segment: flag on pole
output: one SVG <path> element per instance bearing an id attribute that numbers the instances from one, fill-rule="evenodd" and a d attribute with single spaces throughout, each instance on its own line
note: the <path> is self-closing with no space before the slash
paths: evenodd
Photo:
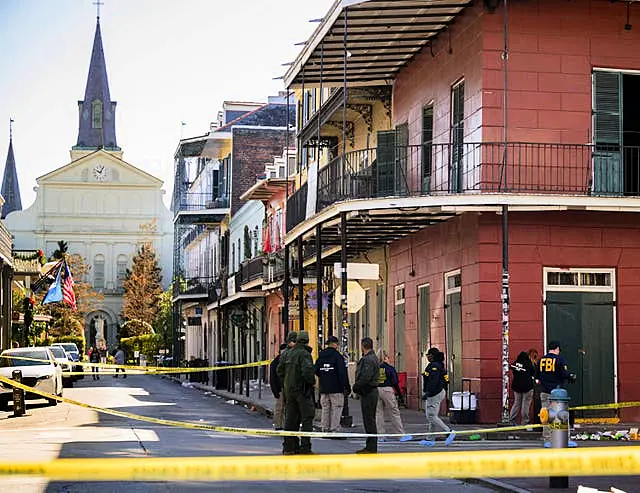
<path id="1" fill-rule="evenodd" d="M 65 275 L 64 282 L 62 288 L 62 300 L 67 304 L 74 310 L 77 310 L 75 293 L 73 289 L 74 283 L 70 269 L 67 263 L 65 261 L 64 265 L 65 269 Z"/>
<path id="2" fill-rule="evenodd" d="M 62 265 L 60 265 L 56 277 L 54 281 L 49 288 L 45 297 L 42 302 L 42 304 L 46 304 L 50 303 L 59 302 L 63 300 L 63 294 L 61 284 L 61 277 Z"/>

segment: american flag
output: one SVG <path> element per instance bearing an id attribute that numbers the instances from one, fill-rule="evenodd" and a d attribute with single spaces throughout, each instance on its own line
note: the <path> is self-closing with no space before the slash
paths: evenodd
<path id="1" fill-rule="evenodd" d="M 71 272 L 67 263 L 65 261 L 65 275 L 64 282 L 62 287 L 63 301 L 69 305 L 70 305 L 73 310 L 77 310 L 75 293 L 73 289 L 74 283 Z"/>

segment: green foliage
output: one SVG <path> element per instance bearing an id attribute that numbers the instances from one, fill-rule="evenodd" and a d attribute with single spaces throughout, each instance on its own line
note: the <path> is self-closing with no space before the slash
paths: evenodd
<path id="1" fill-rule="evenodd" d="M 160 295 L 158 303 L 159 309 L 154 321 L 153 326 L 155 333 L 161 336 L 164 341 L 168 341 L 172 332 L 173 324 L 173 315 L 172 292 L 171 287 L 169 290 L 165 291 Z"/>
<path id="2" fill-rule="evenodd" d="M 163 344 L 162 337 L 158 334 L 145 334 L 121 339 L 120 344 L 126 353 L 128 358 L 132 358 L 135 351 L 138 351 L 146 357 L 147 361 L 153 362 Z"/>

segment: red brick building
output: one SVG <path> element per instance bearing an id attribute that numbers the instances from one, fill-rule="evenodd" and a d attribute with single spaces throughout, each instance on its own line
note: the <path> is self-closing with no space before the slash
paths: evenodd
<path id="1" fill-rule="evenodd" d="M 341 258 L 335 247 L 346 249 L 349 260 L 366 258 L 367 251 L 385 250 L 385 325 L 375 337 L 389 346 L 407 375 L 410 404 L 419 406 L 419 378 L 427 345 L 437 345 L 446 353 L 454 392 L 468 379 L 479 400 L 479 420 L 490 423 L 500 419 L 502 404 L 502 211 L 508 207 L 508 265 L 510 285 L 510 360 L 532 347 L 542 351 L 547 340 L 559 339 L 572 371 L 578 373 L 578 382 L 568 387 L 574 403 L 595 404 L 640 399 L 640 337 L 636 290 L 640 282 L 640 235 L 637 231 L 640 187 L 640 31 L 630 27 L 625 3 L 602 0 L 509 2 L 507 17 L 500 2 L 375 0 L 367 2 L 336 2 L 285 77 L 286 84 L 302 92 L 303 115 L 306 95 L 311 93 L 316 116 L 298 123 L 302 135 L 308 125 L 318 125 L 315 141 L 298 144 L 302 154 L 299 190 L 288 199 L 286 244 L 311 243 L 321 233 L 324 253 L 314 258 L 326 266 Z M 388 121 L 352 100 L 354 91 L 374 93 L 382 86 L 392 86 Z M 336 153 L 321 144 L 336 135 L 330 122 L 338 122 Z M 638 408 L 619 413 L 624 420 L 640 420 Z M 629 9 L 632 20 L 640 11 L 633 3 Z"/>

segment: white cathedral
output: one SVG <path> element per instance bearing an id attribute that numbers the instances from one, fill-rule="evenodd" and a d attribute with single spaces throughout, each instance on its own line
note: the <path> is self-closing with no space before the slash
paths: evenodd
<path id="1" fill-rule="evenodd" d="M 116 142 L 115 119 L 116 102 L 111 102 L 99 21 L 98 17 L 84 100 L 79 102 L 79 127 L 77 144 L 71 148 L 71 162 L 37 178 L 36 199 L 30 207 L 23 211 L 18 207 L 6 207 L 12 211 L 5 217 L 5 225 L 14 237 L 14 250 L 43 249 L 49 256 L 57 247 L 57 242 L 61 240 L 68 242 L 69 253 L 82 255 L 91 267 L 87 280 L 95 289 L 104 294 L 104 301 L 100 307 L 88 315 L 85 324 L 85 335 L 88 345 L 96 343 L 102 332 L 110 348 L 117 344 L 117 326 L 121 323 L 122 289 L 124 275 L 140 245 L 149 241 L 154 247 L 163 270 L 163 284 L 165 288 L 170 284 L 172 269 L 173 226 L 171 214 L 163 202 L 162 181 L 123 160 L 122 153 Z M 19 205 L 19 192 L 16 179 L 17 201 Z"/>

